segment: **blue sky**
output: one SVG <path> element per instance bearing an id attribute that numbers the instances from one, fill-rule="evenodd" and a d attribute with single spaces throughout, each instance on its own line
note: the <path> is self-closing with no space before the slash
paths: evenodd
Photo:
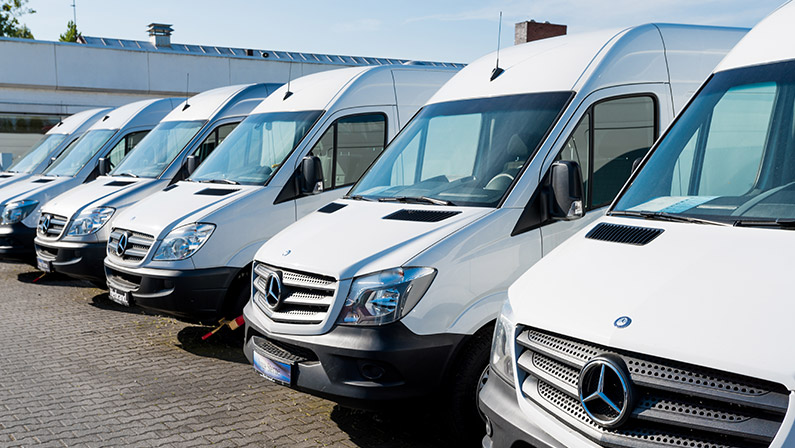
<path id="1" fill-rule="evenodd" d="M 495 49 L 499 11 L 503 13 L 502 45 L 512 45 L 514 22 L 532 19 L 569 25 L 569 34 L 607 28 L 623 27 L 650 22 L 691 23 L 750 27 L 782 4 L 784 0 L 621 0 L 599 1 L 577 0 L 406 0 L 388 2 L 383 0 L 300 0 L 278 1 L 248 0 L 77 0 L 77 26 L 84 35 L 146 40 L 146 24 L 157 22 L 174 24 L 174 42 L 249 48 L 464 62 L 469 62 Z M 37 13 L 21 17 L 38 39 L 56 40 L 72 16 L 71 0 L 30 0 L 29 4 Z"/>

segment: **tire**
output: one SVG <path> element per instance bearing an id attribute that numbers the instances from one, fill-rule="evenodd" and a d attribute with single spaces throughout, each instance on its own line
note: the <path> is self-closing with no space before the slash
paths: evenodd
<path id="1" fill-rule="evenodd" d="M 243 313 L 243 309 L 250 298 L 250 268 L 244 268 L 234 279 L 225 299 L 222 312 L 223 318 L 232 319 L 239 317 Z"/>
<path id="2" fill-rule="evenodd" d="M 459 446 L 481 446 L 481 441 L 485 433 L 485 423 L 478 406 L 478 394 L 488 377 L 489 358 L 493 331 L 489 326 L 475 334 L 470 342 L 462 349 L 453 365 L 452 371 L 447 380 L 449 385 L 445 399 L 449 434 L 457 441 Z"/>

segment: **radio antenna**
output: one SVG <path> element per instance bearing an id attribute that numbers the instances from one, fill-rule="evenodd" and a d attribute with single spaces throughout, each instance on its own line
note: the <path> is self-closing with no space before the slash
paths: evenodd
<path id="1" fill-rule="evenodd" d="M 291 77 L 292 66 L 292 62 L 289 62 L 288 81 L 287 86 L 287 90 L 283 98 L 283 101 L 287 99 L 294 94 L 290 91 Z"/>
<path id="2" fill-rule="evenodd" d="M 498 37 L 496 57 L 496 62 L 495 67 L 490 76 L 490 81 L 492 81 L 502 74 L 505 70 L 499 67 L 499 55 L 501 43 L 501 33 L 502 15 L 502 11 L 500 11 L 499 18 L 498 33 Z"/>
<path id="3" fill-rule="evenodd" d="M 190 107 L 189 100 L 189 73 L 190 72 L 186 73 L 186 97 L 185 104 L 182 110 L 183 111 Z"/>

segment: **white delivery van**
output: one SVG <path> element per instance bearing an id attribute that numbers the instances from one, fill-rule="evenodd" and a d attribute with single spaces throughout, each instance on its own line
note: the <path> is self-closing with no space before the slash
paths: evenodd
<path id="1" fill-rule="evenodd" d="M 251 264 L 255 252 L 263 242 L 298 218 L 343 195 L 380 153 L 385 145 L 422 105 L 456 70 L 398 65 L 334 70 L 298 78 L 265 99 L 198 168 L 187 181 L 179 182 L 143 200 L 121 213 L 113 222 L 105 264 L 110 297 L 121 303 L 134 303 L 146 308 L 185 318 L 214 319 L 221 315 L 238 317 L 249 297 Z"/>
<path id="2" fill-rule="evenodd" d="M 108 113 L 111 108 L 98 108 L 77 113 L 63 119 L 49 130 L 29 151 L 15 159 L 9 168 L 0 173 L 0 187 L 25 179 L 35 174 L 39 174 L 44 171 L 55 158 L 75 141 L 98 120 Z"/>
<path id="3" fill-rule="evenodd" d="M 496 329 L 490 378 L 479 395 L 490 428 L 482 446 L 587 447 L 697 447 L 746 448 L 795 446 L 795 399 L 795 351 L 792 344 L 791 286 L 786 259 L 795 249 L 792 231 L 795 220 L 795 34 L 795 5 L 786 5 L 761 22 L 731 51 L 653 149 L 606 214 L 525 273 L 511 286 Z"/>
<path id="4" fill-rule="evenodd" d="M 343 200 L 334 201 L 269 240 L 255 255 L 252 300 L 245 308 L 247 356 L 264 376 L 302 390 L 354 406 L 381 406 L 397 400 L 433 397 L 450 408 L 442 413 L 462 439 L 484 430 L 477 412 L 476 393 L 486 374 L 493 327 L 509 285 L 528 268 L 565 239 L 601 215 L 630 174 L 633 162 L 645 154 L 659 133 L 745 30 L 694 26 L 649 24 L 621 30 L 551 38 L 502 50 L 497 71 L 494 54 L 483 57 L 462 70 L 434 95 Z"/>
<path id="5" fill-rule="evenodd" d="M 29 259 L 35 255 L 33 242 L 40 216 L 40 205 L 74 187 L 97 178 L 99 174 L 99 158 L 105 158 L 112 164 L 116 164 L 169 112 L 185 98 L 172 98 L 140 101 L 121 106 L 106 113 L 52 163 L 42 174 L 33 176 L 0 189 L 0 258 Z M 56 228 L 64 226 L 66 221 L 45 222 L 47 228 Z"/>
<path id="6" fill-rule="evenodd" d="M 249 84 L 217 88 L 191 97 L 168 114 L 135 148 L 122 162 L 106 175 L 104 166 L 100 170 L 100 177 L 94 181 L 79 186 L 51 200 L 42 207 L 35 245 L 38 267 L 46 272 L 53 271 L 92 281 L 97 284 L 105 285 L 104 261 L 112 217 L 123 209 L 179 180 L 186 178 L 190 170 L 198 166 L 237 125 L 270 93 L 280 86 L 273 84 Z M 46 221 L 66 224 L 45 226 Z"/>

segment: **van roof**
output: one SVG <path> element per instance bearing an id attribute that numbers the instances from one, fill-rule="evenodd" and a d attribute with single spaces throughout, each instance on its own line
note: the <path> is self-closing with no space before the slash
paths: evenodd
<path id="1" fill-rule="evenodd" d="M 205 91 L 191 97 L 177 105 L 162 121 L 210 120 L 222 113 L 230 116 L 247 114 L 267 96 L 278 88 L 282 84 L 269 84 L 259 83 L 257 84 L 243 84 L 221 87 Z M 246 100 L 251 100 L 256 102 L 242 109 L 234 107 L 238 103 Z M 189 107 L 185 108 L 186 101 Z M 232 106 L 227 109 L 227 105 Z"/>
<path id="2" fill-rule="evenodd" d="M 107 113 L 113 109 L 109 108 L 97 108 L 95 109 L 91 109 L 76 113 L 64 118 L 47 132 L 47 134 L 71 134 L 76 131 L 86 123 L 100 113 Z"/>
<path id="3" fill-rule="evenodd" d="M 757 24 L 733 49 L 716 68 L 715 72 L 748 66 L 758 65 L 787 60 L 795 59 L 795 48 L 791 45 L 795 32 L 792 25 L 795 18 L 795 3 L 787 3 L 773 12 Z"/>
<path id="4" fill-rule="evenodd" d="M 184 100 L 184 98 L 167 98 L 163 99 L 154 99 L 138 101 L 124 105 L 110 111 L 103 117 L 98 120 L 89 130 L 108 129 L 120 129 L 126 127 L 148 126 L 152 127 L 161 121 L 160 120 L 178 104 Z"/>
<path id="5" fill-rule="evenodd" d="M 746 33 L 747 29 L 673 24 L 647 24 L 620 30 L 609 30 L 555 37 L 519 45 L 501 50 L 499 63 L 504 72 L 491 82 L 490 78 L 496 62 L 496 54 L 492 53 L 480 58 L 460 71 L 430 99 L 429 103 L 537 92 L 594 90 L 615 85 L 637 83 L 683 83 L 681 95 L 688 91 L 687 99 L 729 49 Z"/>
<path id="6" fill-rule="evenodd" d="M 288 85 L 282 86 L 261 103 L 251 114 L 278 111 L 327 110 L 333 102 L 336 108 L 348 107 L 346 103 L 350 101 L 350 107 L 365 104 L 373 105 L 396 104 L 396 94 L 393 88 L 383 89 L 384 85 L 393 86 L 395 72 L 440 72 L 452 74 L 456 72 L 458 68 L 451 68 L 416 65 L 386 65 L 388 66 L 359 67 L 329 70 L 296 78 L 289 83 L 289 90 L 293 94 L 285 99 L 288 89 Z"/>

